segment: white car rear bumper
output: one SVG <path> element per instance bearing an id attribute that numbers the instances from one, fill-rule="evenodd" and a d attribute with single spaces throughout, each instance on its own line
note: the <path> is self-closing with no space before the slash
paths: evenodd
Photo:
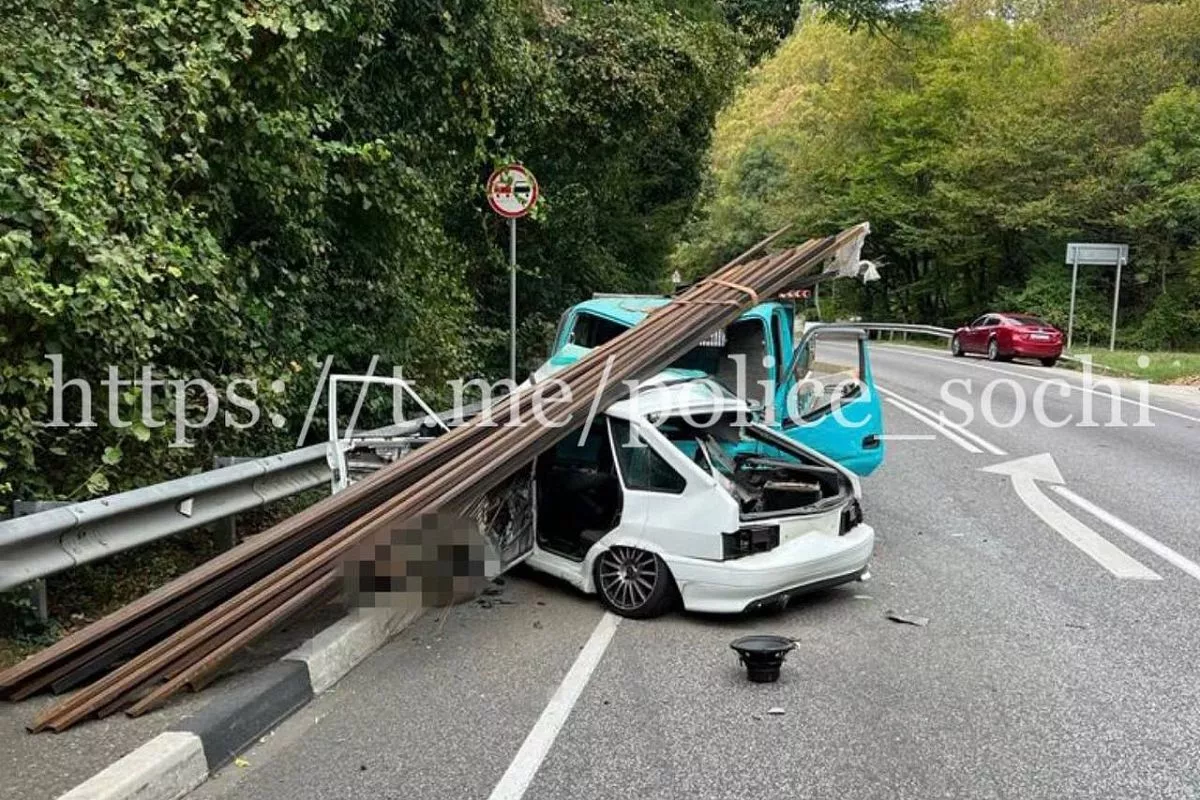
<path id="1" fill-rule="evenodd" d="M 842 536 L 832 536 L 813 533 L 784 544 L 768 552 L 720 562 L 681 557 L 664 556 L 679 587 L 685 609 L 695 611 L 717 613 L 740 613 L 756 601 L 809 586 L 830 585 L 842 579 L 851 580 L 865 569 L 873 552 L 875 531 L 867 524 L 859 524 Z"/>

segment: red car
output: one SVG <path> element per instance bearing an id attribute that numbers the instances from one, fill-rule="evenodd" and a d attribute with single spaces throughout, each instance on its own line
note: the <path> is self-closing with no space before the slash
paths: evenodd
<path id="1" fill-rule="evenodd" d="M 969 325 L 957 329 L 952 338 L 950 347 L 953 356 L 962 356 L 968 353 L 984 353 L 991 361 L 1010 360 L 1015 357 L 1037 359 L 1045 366 L 1053 366 L 1062 354 L 1063 338 L 1061 331 L 1040 319 L 1031 315 L 1003 313 L 990 313 L 982 316 Z"/>

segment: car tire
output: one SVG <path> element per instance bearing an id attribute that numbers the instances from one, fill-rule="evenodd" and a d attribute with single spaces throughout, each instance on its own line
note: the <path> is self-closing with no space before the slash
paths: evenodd
<path id="1" fill-rule="evenodd" d="M 618 615 L 636 619 L 646 619 L 660 616 L 672 609 L 677 599 L 677 588 L 666 562 L 656 554 L 635 548 L 615 545 L 597 556 L 594 568 L 596 590 L 604 606 Z"/>
<path id="2" fill-rule="evenodd" d="M 951 338 L 950 349 L 951 354 L 955 357 L 960 357 L 964 356 L 964 352 L 962 348 L 960 339 L 956 334 Z"/>
<path id="3" fill-rule="evenodd" d="M 1046 367 L 1054 367 L 1058 360 L 1056 357 L 1051 357 L 1047 358 L 1041 358 L 1040 360 L 1042 365 Z"/>
<path id="4" fill-rule="evenodd" d="M 991 361 L 997 361 L 1001 360 L 999 350 L 998 341 L 994 338 L 989 341 L 987 349 L 987 358 Z"/>

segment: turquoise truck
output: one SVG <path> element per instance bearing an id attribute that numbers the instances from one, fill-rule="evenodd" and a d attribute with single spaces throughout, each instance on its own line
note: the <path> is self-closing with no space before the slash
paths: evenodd
<path id="1" fill-rule="evenodd" d="M 708 376 L 755 407 L 769 426 L 834 460 L 861 476 L 867 476 L 880 466 L 885 454 L 882 407 L 873 382 L 866 333 L 852 328 L 815 325 L 798 335 L 794 304 L 774 300 L 753 307 L 725 329 L 700 344 L 672 365 L 672 369 L 686 374 Z M 599 295 L 570 307 L 559 321 L 548 366 L 558 367 L 575 360 L 645 319 L 653 310 L 669 302 L 669 297 L 653 295 Z M 834 365 L 817 358 L 818 342 L 828 342 L 828 349 L 840 355 L 842 364 Z"/>

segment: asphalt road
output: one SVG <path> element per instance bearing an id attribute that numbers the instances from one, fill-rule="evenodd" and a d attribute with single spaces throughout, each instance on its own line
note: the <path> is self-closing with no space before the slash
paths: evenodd
<path id="1" fill-rule="evenodd" d="M 650 622 L 621 621 L 614 631 L 597 604 L 548 579 L 519 574 L 506 581 L 501 603 L 429 614 L 247 754 L 247 766 L 231 767 L 193 794 L 205 798 L 443 798 L 780 797 L 831 798 L 1200 798 L 1200 614 L 1200 490 L 1200 406 L 1154 396 L 1143 427 L 1134 404 L 1118 403 L 1128 426 L 1113 427 L 1105 390 L 1050 389 L 1043 400 L 1050 420 L 1080 419 L 1090 400 L 1098 426 L 1048 428 L 1029 415 L 1013 423 L 1021 391 L 1029 402 L 1042 381 L 1059 377 L 1077 388 L 1080 378 L 1037 367 L 951 359 L 943 354 L 878 347 L 872 353 L 876 381 L 887 394 L 886 425 L 890 440 L 886 466 L 865 481 L 865 513 L 879 535 L 871 579 L 812 596 L 781 612 L 729 619 L 678 614 Z M 748 684 L 727 644 L 736 636 L 755 631 L 782 633 L 801 640 L 777 685 Z M 963 416 L 940 396 L 943 384 L 969 377 L 975 412 L 988 381 L 1004 379 L 989 395 L 1000 428 L 978 418 L 961 430 L 918 420 L 913 402 L 961 424 Z M 1063 494 L 1045 457 L 1026 463 L 1042 480 L 981 471 L 988 467 L 1046 453 L 1062 476 Z M 898 624 L 885 617 L 892 610 L 929 617 L 926 628 Z"/>

